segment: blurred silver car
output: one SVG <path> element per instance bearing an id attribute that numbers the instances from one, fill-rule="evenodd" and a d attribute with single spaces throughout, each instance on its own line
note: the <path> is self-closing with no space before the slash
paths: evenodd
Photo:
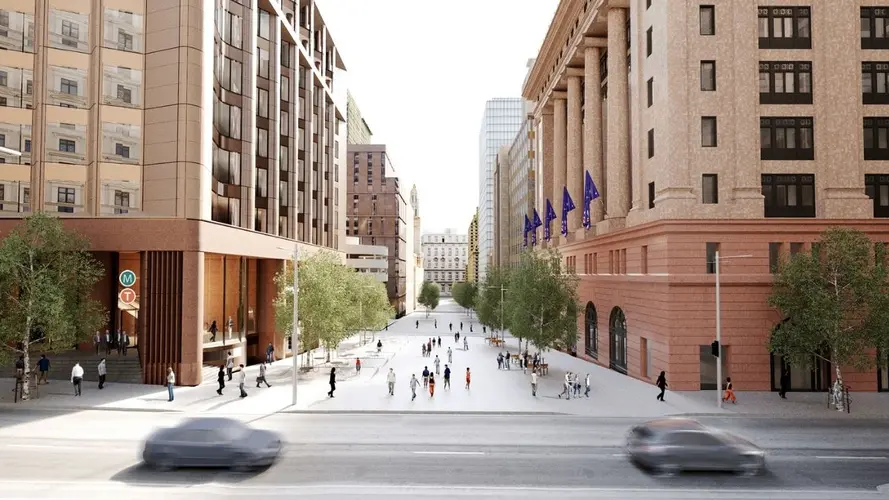
<path id="1" fill-rule="evenodd" d="M 766 467 L 764 452 L 753 444 L 741 438 L 728 433 L 709 428 L 694 420 L 678 418 L 666 418 L 654 420 L 632 428 L 628 434 L 626 449 L 631 460 L 648 469 L 664 475 L 673 475 L 683 471 L 728 471 L 748 475 L 756 475 L 762 473 Z"/>
<path id="2" fill-rule="evenodd" d="M 160 470 L 168 470 L 182 467 L 231 468 L 239 470 L 248 470 L 271 465 L 277 458 L 282 448 L 280 436 L 270 431 L 252 429 L 240 421 L 223 418 L 199 418 L 186 421 L 175 427 L 160 430 L 151 435 L 146 441 L 142 456 L 144 463 Z"/>

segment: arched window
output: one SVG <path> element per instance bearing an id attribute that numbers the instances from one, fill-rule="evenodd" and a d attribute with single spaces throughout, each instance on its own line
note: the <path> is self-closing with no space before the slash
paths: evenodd
<path id="1" fill-rule="evenodd" d="M 596 309 L 592 302 L 588 302 L 586 306 L 585 315 L 585 353 L 589 356 L 596 358 L 598 357 L 598 322 Z"/>
<path id="2" fill-rule="evenodd" d="M 620 307 L 614 307 L 611 312 L 609 323 L 610 353 L 610 367 L 615 370 L 625 374 L 627 373 L 627 324 L 625 315 Z"/>

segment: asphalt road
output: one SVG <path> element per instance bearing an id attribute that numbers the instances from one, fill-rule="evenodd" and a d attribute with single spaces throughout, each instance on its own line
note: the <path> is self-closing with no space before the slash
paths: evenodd
<path id="1" fill-rule="evenodd" d="M 752 478 L 723 474 L 688 474 L 673 478 L 655 478 L 626 461 L 621 445 L 632 420 L 552 416 L 486 415 L 339 415 L 277 414 L 254 421 L 253 426 L 280 431 L 289 443 L 276 466 L 254 473 L 205 470 L 184 470 L 162 473 L 142 467 L 138 458 L 142 435 L 155 425 L 170 425 L 177 417 L 115 412 L 85 412 L 79 419 L 80 425 L 50 439 L 6 433 L 0 441 L 0 499 L 23 495 L 47 498 L 148 498 L 161 492 L 166 499 L 271 496 L 298 496 L 302 498 L 344 498 L 356 494 L 377 499 L 421 495 L 425 498 L 550 498 L 757 499 L 761 498 L 850 499 L 889 498 L 889 493 L 877 494 L 877 486 L 889 482 L 889 423 L 877 421 L 807 421 L 725 418 L 700 420 L 741 434 L 768 450 L 769 473 Z M 121 424 L 133 427 L 134 432 L 118 434 Z M 116 432 L 108 437 L 95 432 L 96 427 Z"/>

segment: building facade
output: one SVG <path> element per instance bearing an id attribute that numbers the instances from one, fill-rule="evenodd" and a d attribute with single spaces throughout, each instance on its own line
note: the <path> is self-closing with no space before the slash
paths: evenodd
<path id="1" fill-rule="evenodd" d="M 885 89 L 881 81 L 887 43 L 882 29 L 887 11 L 870 1 L 832 2 L 783 1 L 727 2 L 612 0 L 562 0 L 522 94 L 535 103 L 538 150 L 538 207 L 549 198 L 559 213 L 565 185 L 578 208 L 568 215 L 568 236 L 559 236 L 559 220 L 553 222 L 553 239 L 545 244 L 560 249 L 567 267 L 581 275 L 578 355 L 645 381 L 666 370 L 672 389 L 716 389 L 716 359 L 709 352 L 715 336 L 715 257 L 721 255 L 723 371 L 739 390 L 777 390 L 784 361 L 766 350 L 770 333 L 781 318 L 767 303 L 774 270 L 783 254 L 808 250 L 824 229 L 833 226 L 857 228 L 879 242 L 889 242 L 889 146 L 886 142 Z M 792 390 L 824 391 L 832 379 L 830 365 L 816 359 L 810 368 L 790 367 Z M 847 371 L 843 378 L 855 390 L 889 390 L 886 370 Z M 585 173 L 589 171 L 602 196 L 591 204 L 592 228 L 584 231 L 581 222 Z"/>
<path id="2" fill-rule="evenodd" d="M 478 248 L 478 209 L 477 209 L 468 228 L 468 258 L 466 263 L 465 282 L 479 283 L 478 268 L 479 251 Z"/>
<path id="3" fill-rule="evenodd" d="M 409 269 L 410 278 L 413 282 L 412 290 L 409 290 L 407 295 L 408 309 L 411 311 L 417 310 L 418 304 L 417 300 L 424 280 L 424 272 L 423 253 L 421 237 L 421 220 L 419 206 L 419 199 L 416 185 L 413 185 L 410 193 L 410 206 L 413 214 L 412 221 L 412 247 L 413 263 L 408 265 Z"/>
<path id="4" fill-rule="evenodd" d="M 357 272 L 360 273 L 372 274 L 378 281 L 384 284 L 388 282 L 389 263 L 388 248 L 382 245 L 366 245 L 361 243 L 359 237 L 354 237 L 348 236 L 345 240 L 345 245 L 343 250 L 346 255 L 346 264 Z"/>
<path id="5" fill-rule="evenodd" d="M 372 144 L 372 131 L 362 115 L 356 100 L 350 92 L 347 92 L 347 138 L 348 144 Z"/>
<path id="6" fill-rule="evenodd" d="M 466 265 L 468 257 L 468 237 L 464 234 L 458 234 L 455 229 L 447 229 L 442 233 L 427 233 L 422 236 L 422 244 L 424 260 L 425 280 L 436 283 L 440 286 L 442 295 L 450 295 L 454 284 L 466 280 Z"/>
<path id="7" fill-rule="evenodd" d="M 413 262 L 408 252 L 408 240 L 410 236 L 407 226 L 407 220 L 410 212 L 406 201 L 401 191 L 400 182 L 389 159 L 385 145 L 349 144 L 347 156 L 352 165 L 350 181 L 347 185 L 348 212 L 347 217 L 347 235 L 359 237 L 362 244 L 387 246 L 388 250 L 389 265 L 387 289 L 391 304 L 398 316 L 405 314 L 405 299 L 407 290 L 408 264 Z"/>
<path id="8" fill-rule="evenodd" d="M 509 197 L 510 191 L 508 187 L 509 165 L 509 146 L 501 146 L 496 157 L 494 177 L 494 246 L 486 266 L 493 266 L 500 267 L 509 261 L 509 255 L 510 214 L 509 209 L 510 204 Z"/>
<path id="9" fill-rule="evenodd" d="M 27 212 L 48 211 L 63 217 L 66 225 L 87 237 L 107 273 L 93 294 L 110 310 L 109 330 L 125 329 L 138 351 L 145 383 L 160 383 L 171 366 L 181 385 L 199 384 L 204 363 L 220 363 L 231 350 L 239 363 L 262 357 L 262 347 L 273 341 L 284 354 L 284 337 L 276 332 L 272 302 L 277 292 L 273 279 L 296 245 L 304 254 L 324 248 L 338 249 L 344 240 L 344 188 L 340 187 L 345 149 L 344 109 L 334 99 L 335 76 L 344 69 L 332 38 L 313 0 L 256 3 L 230 0 L 105 0 L 3 0 L 0 9 L 0 107 L 0 143 L 22 155 L 3 154 L 0 169 L 0 233 L 5 233 Z M 123 305 L 118 300 L 118 274 L 126 269 L 136 273 L 135 302 Z M 215 339 L 208 331 L 213 322 L 223 334 Z"/>
<path id="10" fill-rule="evenodd" d="M 525 100 L 525 107 L 526 113 L 520 129 L 506 154 L 507 173 L 504 189 L 506 193 L 507 212 L 508 220 L 506 243 L 506 253 L 503 259 L 503 265 L 513 267 L 518 266 L 521 253 L 530 247 L 531 239 L 529 234 L 528 248 L 524 246 L 524 229 L 525 215 L 533 222 L 533 212 L 536 207 L 535 198 L 536 174 L 535 170 L 536 160 L 536 141 L 534 125 L 533 103 Z"/>
<path id="11" fill-rule="evenodd" d="M 495 234 L 495 191 L 494 174 L 499 148 L 512 142 L 521 125 L 523 115 L 521 98 L 497 98 L 489 100 L 486 104 L 479 135 L 479 200 L 478 204 L 479 224 L 479 263 L 478 273 L 481 280 L 485 279 L 485 269 L 488 261 L 494 258 Z"/>

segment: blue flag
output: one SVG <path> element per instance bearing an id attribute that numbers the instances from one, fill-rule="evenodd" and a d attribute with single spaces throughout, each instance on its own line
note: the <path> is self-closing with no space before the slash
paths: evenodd
<path id="1" fill-rule="evenodd" d="M 546 204 L 546 210 L 544 230 L 544 237 L 545 241 L 550 241 L 551 237 L 551 227 L 550 229 L 551 222 L 557 218 L 556 214 L 549 199 L 547 199 Z"/>
<path id="2" fill-rule="evenodd" d="M 531 230 L 531 224 L 527 215 L 525 215 L 524 222 L 524 239 L 523 246 L 527 247 L 528 245 L 528 234 Z"/>
<path id="3" fill-rule="evenodd" d="M 533 213 L 532 230 L 532 234 L 531 243 L 534 247 L 537 243 L 537 228 L 543 225 L 543 224 L 535 207 Z"/>
<path id="4" fill-rule="evenodd" d="M 591 224 L 590 203 L 594 200 L 600 197 L 600 195 L 592 178 L 587 170 L 585 174 L 584 197 L 583 222 L 583 227 L 587 229 L 591 229 Z"/>
<path id="5" fill-rule="evenodd" d="M 563 187 L 563 192 L 562 218 L 561 225 L 561 233 L 563 236 L 567 236 L 568 230 L 567 216 L 569 212 L 575 209 L 575 206 L 572 200 L 568 191 L 567 187 Z"/>

